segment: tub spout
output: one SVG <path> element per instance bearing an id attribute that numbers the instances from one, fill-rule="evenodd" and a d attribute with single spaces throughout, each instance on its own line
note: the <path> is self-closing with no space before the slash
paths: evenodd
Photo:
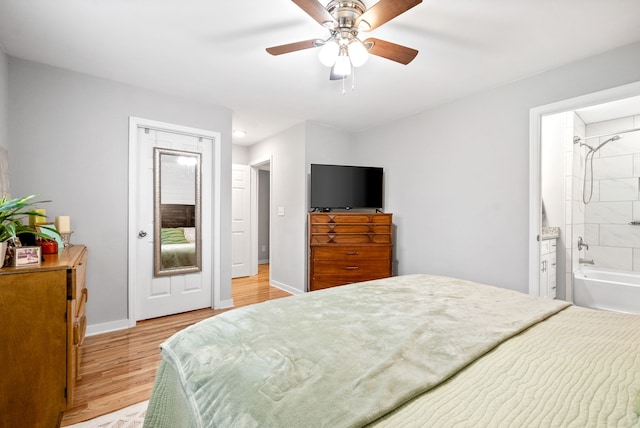
<path id="1" fill-rule="evenodd" d="M 579 264 L 587 264 L 594 265 L 594 261 L 591 259 L 587 259 L 579 258 Z"/>

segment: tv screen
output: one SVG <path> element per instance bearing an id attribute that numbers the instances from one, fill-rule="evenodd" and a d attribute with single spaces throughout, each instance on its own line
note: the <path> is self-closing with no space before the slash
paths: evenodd
<path id="1" fill-rule="evenodd" d="M 383 188 L 383 168 L 371 167 L 311 164 L 311 208 L 318 209 L 326 209 L 377 208 L 382 208 Z"/>

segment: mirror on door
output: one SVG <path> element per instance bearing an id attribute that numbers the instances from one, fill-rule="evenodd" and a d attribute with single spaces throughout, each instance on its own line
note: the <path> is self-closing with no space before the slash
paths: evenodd
<path id="1" fill-rule="evenodd" d="M 201 158 L 199 153 L 159 148 L 154 148 L 154 226 L 155 230 L 154 249 L 154 276 L 164 276 L 182 274 L 201 271 Z"/>

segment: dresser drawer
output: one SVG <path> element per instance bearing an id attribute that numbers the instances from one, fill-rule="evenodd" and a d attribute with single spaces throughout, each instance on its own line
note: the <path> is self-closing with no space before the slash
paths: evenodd
<path id="1" fill-rule="evenodd" d="M 358 275 L 360 276 L 353 275 L 349 276 L 337 275 L 318 275 L 314 277 L 311 291 L 328 288 L 336 286 L 349 284 L 366 281 L 389 277 L 391 275 L 385 274 L 380 274 L 376 275 Z"/>
<path id="2" fill-rule="evenodd" d="M 358 275 L 381 275 L 388 274 L 390 269 L 389 260 L 381 259 L 377 260 L 373 260 L 315 260 L 313 268 L 313 273 L 314 277 L 318 275 L 327 274 L 335 275 L 340 274 L 345 275 L 349 274 Z"/>
<path id="3" fill-rule="evenodd" d="M 333 214 L 310 214 L 310 223 L 337 223 L 341 224 L 350 223 L 368 223 L 387 224 L 391 224 L 391 214 L 368 214 L 364 213 L 352 214 L 345 213 L 341 214 Z"/>
<path id="4" fill-rule="evenodd" d="M 391 234 L 391 226 L 382 224 L 351 224 L 347 225 L 343 224 L 312 224 L 311 229 L 311 234 L 324 233 L 365 233 L 372 233 Z"/>
<path id="5" fill-rule="evenodd" d="M 331 243 L 346 244 L 384 244 L 391 243 L 391 234 L 345 234 L 330 233 L 326 234 L 312 234 L 310 238 L 310 244 L 327 244 Z"/>
<path id="6" fill-rule="evenodd" d="M 325 260 L 343 260 L 348 261 L 352 260 L 375 259 L 382 259 L 389 260 L 391 253 L 391 247 L 387 246 L 374 246 L 371 245 L 367 246 L 319 246 L 314 248 L 312 258 L 314 261 Z"/>

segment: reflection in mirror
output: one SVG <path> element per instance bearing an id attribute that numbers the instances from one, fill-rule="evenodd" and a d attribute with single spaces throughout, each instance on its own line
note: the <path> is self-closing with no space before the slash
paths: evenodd
<path id="1" fill-rule="evenodd" d="M 159 148 L 154 148 L 154 276 L 164 276 L 197 272 L 201 271 L 201 181 L 200 175 L 201 165 L 201 158 L 200 153 L 181 151 Z"/>

